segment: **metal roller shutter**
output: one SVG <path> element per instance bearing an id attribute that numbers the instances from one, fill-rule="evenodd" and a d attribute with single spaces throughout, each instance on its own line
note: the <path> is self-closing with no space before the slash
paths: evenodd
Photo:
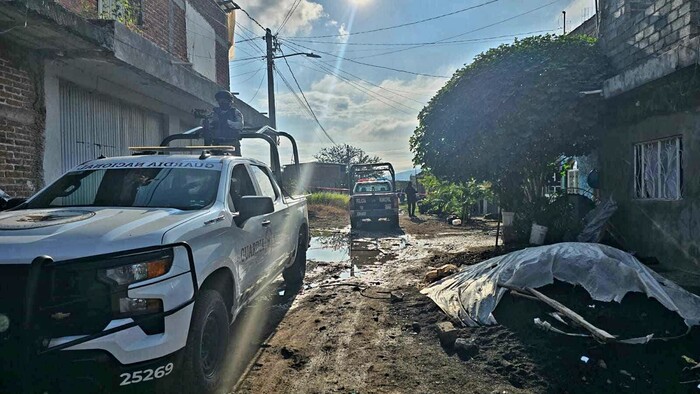
<path id="1" fill-rule="evenodd" d="M 103 155 L 108 156 L 129 155 L 128 146 L 158 145 L 164 137 L 164 120 L 162 114 L 112 98 L 106 95 L 89 91 L 69 82 L 61 80 L 60 85 L 61 123 L 61 141 L 62 173 L 79 164 Z"/>

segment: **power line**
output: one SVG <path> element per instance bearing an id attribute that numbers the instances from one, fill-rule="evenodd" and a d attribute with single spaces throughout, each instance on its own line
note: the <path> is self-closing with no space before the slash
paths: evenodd
<path id="1" fill-rule="evenodd" d="M 275 71 L 286 86 L 293 96 L 302 110 L 303 110 L 310 119 L 314 118 L 313 117 L 308 109 L 289 82 L 279 70 L 275 69 Z M 318 133 L 317 129 L 313 128 L 314 131 Z M 320 136 L 321 138 L 321 134 L 317 134 Z"/>
<path id="2" fill-rule="evenodd" d="M 292 5 L 290 9 L 285 16 L 285 17 L 277 30 L 275 34 L 279 34 L 286 25 L 291 18 L 291 17 L 301 3 L 301 0 L 296 0 Z"/>
<path id="3" fill-rule="evenodd" d="M 460 37 L 495 26 L 518 18 L 540 10 L 561 1 L 562 0 L 555 0 L 546 4 L 527 11 L 513 16 L 485 26 L 452 36 L 433 42 L 395 50 L 377 54 L 364 56 L 359 58 L 365 58 L 381 56 L 401 52 L 426 46 L 427 45 L 431 45 L 433 43 L 440 43 Z"/>
<path id="4" fill-rule="evenodd" d="M 247 17 L 255 23 L 264 31 L 265 29 L 257 20 L 250 15 L 247 11 L 236 4 L 238 10 L 242 11 Z"/>
<path id="5" fill-rule="evenodd" d="M 438 19 L 457 14 L 488 5 L 496 2 L 500 0 L 491 0 L 489 1 L 472 6 L 448 13 L 439 15 L 432 17 L 416 21 L 401 24 L 392 26 L 357 32 L 352 32 L 333 35 L 313 36 L 309 36 L 305 38 L 319 38 L 342 37 L 353 35 L 365 34 L 399 28 L 409 26 L 426 22 Z"/>
<path id="6" fill-rule="evenodd" d="M 264 74 L 260 81 L 259 85 L 257 88 L 255 93 L 249 101 L 249 102 L 253 103 L 252 102 L 258 94 L 264 81 L 266 76 Z"/>
<path id="7" fill-rule="evenodd" d="M 355 82 L 348 79 L 338 74 L 331 70 L 327 67 L 319 65 L 319 66 L 324 72 L 333 76 L 348 84 L 366 95 L 398 111 L 406 114 L 411 115 L 420 110 L 409 107 L 400 102 L 372 91 Z M 416 112 L 408 112 L 389 103 L 381 99 L 388 100 L 397 104 L 403 107 Z"/>
<path id="8" fill-rule="evenodd" d="M 561 29 L 545 29 L 543 30 L 539 30 L 527 32 L 513 33 L 504 35 L 488 37 L 483 37 L 471 39 L 446 41 L 442 42 L 429 42 L 407 43 L 356 43 L 332 41 L 321 41 L 297 39 L 287 39 L 288 41 L 297 42 L 323 44 L 337 45 L 368 46 L 406 46 L 429 45 L 440 45 L 459 44 L 504 38 L 511 38 L 515 36 L 521 36 L 525 35 L 556 31 Z"/>
<path id="9" fill-rule="evenodd" d="M 291 75 L 305 102 L 312 114 L 314 119 L 320 128 L 329 140 L 335 145 L 337 145 L 336 143 L 321 124 L 313 109 L 307 99 L 299 83 L 288 62 L 286 57 L 283 57 L 285 63 Z M 284 54 L 281 49 L 280 50 L 281 53 Z"/>
<path id="10" fill-rule="evenodd" d="M 324 71 L 317 70 L 311 67 L 307 67 L 322 74 L 329 74 L 357 89 L 374 99 L 379 101 L 388 106 L 396 110 L 404 113 L 411 114 L 386 102 L 376 96 L 386 99 L 412 111 L 419 111 L 419 110 L 406 105 L 389 97 L 385 96 L 366 88 L 361 85 L 338 74 L 333 70 L 320 64 L 317 65 Z M 389 89 L 365 80 L 360 77 L 336 67 L 337 71 L 347 74 L 367 84 L 401 97 L 415 102 L 422 105 L 426 103 L 418 101 Z M 324 62 L 319 62 L 332 67 L 335 67 L 335 65 Z M 315 61 L 314 64 L 318 64 Z"/>
<path id="11" fill-rule="evenodd" d="M 430 77 L 435 78 L 441 78 L 448 79 L 451 78 L 447 76 L 428 74 L 415 72 L 383 66 L 377 65 L 361 62 L 351 59 L 335 55 L 334 54 L 311 48 L 310 48 L 296 42 L 296 45 L 303 48 L 321 53 L 332 57 L 342 59 L 354 63 L 370 67 L 378 68 L 398 72 L 414 75 Z M 279 39 L 286 42 L 287 40 Z"/>
<path id="12" fill-rule="evenodd" d="M 238 77 L 252 74 L 256 74 L 260 72 L 260 71 L 265 68 L 263 67 L 258 68 L 258 69 L 242 73 L 230 76 L 230 78 L 234 78 Z"/>

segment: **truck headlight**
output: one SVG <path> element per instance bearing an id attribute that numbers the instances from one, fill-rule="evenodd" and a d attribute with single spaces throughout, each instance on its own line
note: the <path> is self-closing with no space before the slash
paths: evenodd
<path id="1" fill-rule="evenodd" d="M 104 277 L 113 280 L 117 285 L 122 286 L 162 276 L 169 272 L 173 261 L 173 255 L 169 254 L 150 261 L 141 262 L 124 265 L 108 268 L 103 271 Z"/>

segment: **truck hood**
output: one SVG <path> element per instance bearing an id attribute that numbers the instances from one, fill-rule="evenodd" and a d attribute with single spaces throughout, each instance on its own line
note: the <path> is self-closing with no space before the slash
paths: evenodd
<path id="1" fill-rule="evenodd" d="M 169 229 L 203 214 L 203 211 L 182 211 L 173 209 L 123 208 L 60 208 L 56 209 L 23 210 L 0 213 L 0 264 L 30 264 L 32 260 L 38 256 L 47 255 L 57 261 L 157 245 L 161 244 L 164 235 Z"/>

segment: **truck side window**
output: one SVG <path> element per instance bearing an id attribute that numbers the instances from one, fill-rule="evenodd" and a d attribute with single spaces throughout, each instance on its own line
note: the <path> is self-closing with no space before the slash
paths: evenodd
<path id="1" fill-rule="evenodd" d="M 279 197 L 277 192 L 268 173 L 260 167 L 256 166 L 251 166 L 253 174 L 256 179 L 261 190 L 263 196 L 270 197 L 275 200 Z"/>
<path id="2" fill-rule="evenodd" d="M 229 194 L 233 207 L 237 206 L 242 196 L 255 196 L 256 194 L 252 181 L 247 170 L 244 165 L 240 164 L 235 166 L 232 172 L 231 185 L 230 184 Z"/>

